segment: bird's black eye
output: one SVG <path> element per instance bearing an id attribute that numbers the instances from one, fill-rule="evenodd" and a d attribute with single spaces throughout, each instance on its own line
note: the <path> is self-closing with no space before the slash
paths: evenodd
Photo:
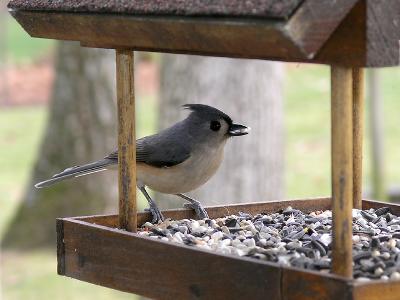
<path id="1" fill-rule="evenodd" d="M 210 125 L 210 129 L 214 131 L 218 131 L 221 127 L 221 125 L 219 121 L 211 121 Z"/>

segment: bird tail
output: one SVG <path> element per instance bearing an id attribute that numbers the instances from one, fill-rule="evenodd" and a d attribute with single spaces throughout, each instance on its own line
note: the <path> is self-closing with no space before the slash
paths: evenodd
<path id="1" fill-rule="evenodd" d="M 111 165 L 117 164 L 117 159 L 110 159 L 106 158 L 101 160 L 81 166 L 76 166 L 68 168 L 61 172 L 53 176 L 49 179 L 35 184 L 35 188 L 42 188 L 50 186 L 60 181 L 71 178 L 79 177 L 107 170 L 107 167 Z"/>

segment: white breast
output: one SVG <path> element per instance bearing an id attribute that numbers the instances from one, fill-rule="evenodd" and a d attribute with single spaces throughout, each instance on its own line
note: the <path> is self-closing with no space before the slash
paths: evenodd
<path id="1" fill-rule="evenodd" d="M 187 160 L 182 163 L 172 167 L 159 168 L 147 165 L 144 163 L 137 163 L 137 178 L 138 184 L 143 184 L 158 192 L 170 194 L 186 193 L 195 189 L 207 182 L 215 173 L 219 167 L 223 159 L 224 144 L 217 148 L 213 148 L 203 149 L 192 154 Z"/>

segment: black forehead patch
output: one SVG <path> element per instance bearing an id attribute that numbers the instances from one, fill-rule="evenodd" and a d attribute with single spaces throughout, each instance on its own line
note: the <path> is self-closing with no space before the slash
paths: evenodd
<path id="1" fill-rule="evenodd" d="M 211 106 L 203 104 L 186 104 L 182 106 L 185 109 L 187 109 L 205 118 L 210 120 L 215 119 L 224 119 L 230 126 L 233 122 L 232 119 L 226 114 L 223 112 Z"/>

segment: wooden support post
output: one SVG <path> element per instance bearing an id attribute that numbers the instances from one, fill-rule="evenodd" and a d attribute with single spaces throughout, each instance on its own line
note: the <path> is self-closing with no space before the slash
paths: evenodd
<path id="1" fill-rule="evenodd" d="M 336 274 L 347 277 L 352 277 L 352 230 L 353 164 L 353 124 L 352 120 L 353 116 L 352 101 L 352 69 L 338 66 L 331 66 L 331 115 L 332 131 L 331 135 L 332 159 L 332 201 L 333 223 L 333 250 L 332 271 Z"/>
<path id="2" fill-rule="evenodd" d="M 116 69 L 117 91 L 118 113 L 118 156 L 119 178 L 119 224 L 120 228 L 135 232 L 137 228 L 136 182 L 136 149 L 135 126 L 135 109 L 134 86 L 134 56 L 133 51 L 123 50 L 116 50 Z"/>
<path id="3" fill-rule="evenodd" d="M 364 97 L 365 99 L 364 69 L 360 68 L 353 68 L 352 74 L 353 78 L 353 207 L 360 209 L 362 208 L 362 167 L 363 145 L 363 136 L 364 114 Z"/>

